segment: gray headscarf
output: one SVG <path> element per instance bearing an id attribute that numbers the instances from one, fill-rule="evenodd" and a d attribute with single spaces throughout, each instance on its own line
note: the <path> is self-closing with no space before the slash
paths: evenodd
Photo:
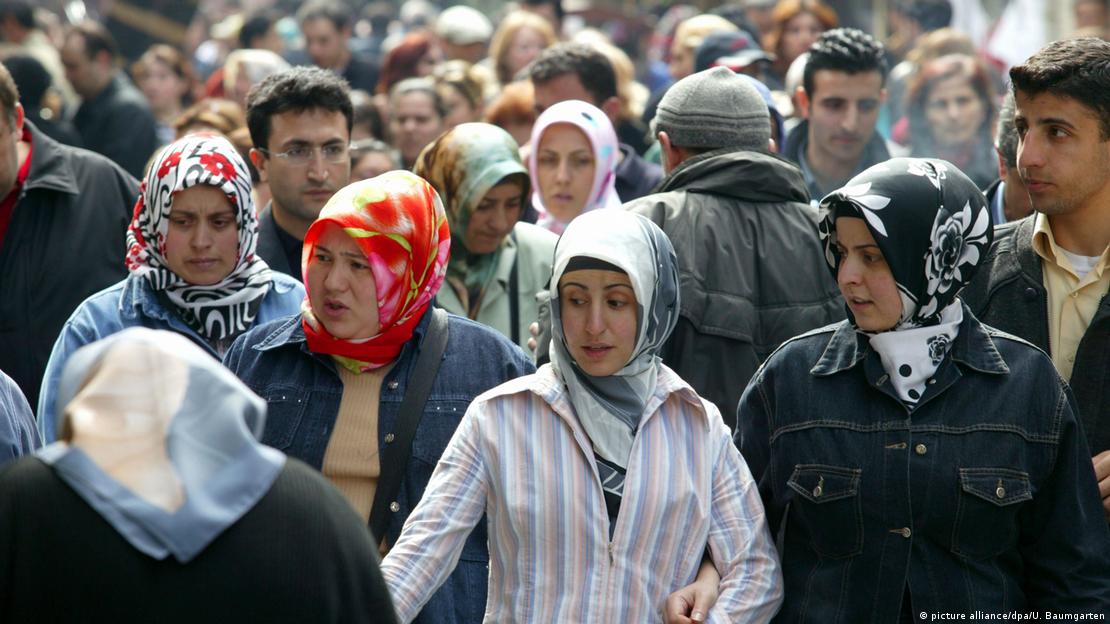
<path id="1" fill-rule="evenodd" d="M 646 404 L 654 392 L 661 359 L 658 353 L 677 323 L 679 308 L 677 263 L 674 250 L 668 238 L 653 222 L 642 216 L 621 210 L 599 210 L 582 214 L 570 223 L 557 243 L 551 284 L 554 294 L 552 307 L 552 364 L 555 372 L 567 386 L 572 404 L 598 455 L 603 459 L 622 468 L 627 466 L 633 440 Z M 632 357 L 622 369 L 610 376 L 597 377 L 586 374 L 573 359 L 568 349 L 562 324 L 558 284 L 570 261 L 575 258 L 588 258 L 614 265 L 628 274 L 637 301 L 637 337 Z"/>
<path id="2" fill-rule="evenodd" d="M 59 442 L 43 448 L 37 455 L 54 469 L 59 477 L 121 534 L 136 549 L 160 561 L 172 554 L 180 563 L 187 563 L 246 513 L 267 493 L 286 462 L 284 455 L 257 442 L 263 430 L 266 403 L 193 342 L 173 332 L 131 328 L 79 349 L 68 359 L 58 388 L 59 413 L 65 414 L 67 406 L 81 404 L 80 418 L 71 413 L 62 429 L 72 431 L 74 443 Z M 115 480 L 78 441 L 84 437 L 98 436 L 100 453 L 112 451 L 111 437 L 103 434 L 120 432 L 120 438 L 139 437 L 164 426 L 164 451 L 172 472 L 152 489 L 157 492 L 179 488 L 184 501 L 171 512 Z"/>

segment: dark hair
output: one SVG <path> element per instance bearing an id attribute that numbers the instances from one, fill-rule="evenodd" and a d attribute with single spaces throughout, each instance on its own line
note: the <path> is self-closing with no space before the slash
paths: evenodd
<path id="1" fill-rule="evenodd" d="M 282 17 L 282 13 L 272 10 L 263 10 L 248 16 L 239 30 L 238 40 L 240 48 L 252 48 L 251 42 L 256 38 L 263 37 Z"/>
<path id="2" fill-rule="evenodd" d="M 993 84 L 985 66 L 974 57 L 964 54 L 952 54 L 926 61 L 912 78 L 907 88 L 905 103 L 910 129 L 910 135 L 915 154 L 930 155 L 935 154 L 936 150 L 931 129 L 926 117 L 927 102 L 932 91 L 939 83 L 950 78 L 960 77 L 966 79 L 983 105 L 984 117 L 977 134 L 984 139 L 990 137 L 992 133 L 995 93 Z"/>
<path id="3" fill-rule="evenodd" d="M 1012 92 L 1007 92 L 999 111 L 995 137 L 995 145 L 1005 166 L 1009 169 L 1014 169 L 1017 165 L 1017 149 L 1019 140 L 1014 121 L 1016 105 L 1014 96 Z"/>
<path id="4" fill-rule="evenodd" d="M 35 58 L 24 53 L 14 53 L 9 56 L 4 56 L 0 61 L 6 69 L 16 89 L 18 95 L 17 100 L 23 103 L 27 110 L 39 110 L 42 99 L 52 84 L 52 77 L 41 63 Z M 0 102 L 5 108 L 7 112 L 14 112 L 14 101 L 9 103 L 5 95 L 0 95 Z"/>
<path id="5" fill-rule="evenodd" d="M 1099 119 L 1101 140 L 1110 139 L 1110 43 L 1098 37 L 1085 37 L 1052 42 L 1028 58 L 1025 62 L 1010 69 L 1010 76 L 1013 90 L 1031 96 L 1046 93 L 1056 96 L 1074 99 L 1093 111 Z"/>
<path id="6" fill-rule="evenodd" d="M 423 31 L 410 33 L 404 36 L 399 44 L 388 52 L 382 64 L 377 90 L 381 94 L 387 94 L 394 85 L 405 79 L 415 77 L 420 60 L 428 53 L 432 46 L 433 39 L 429 32 Z"/>
<path id="7" fill-rule="evenodd" d="M 352 126 L 367 125 L 373 138 L 384 138 L 384 122 L 378 107 L 370 94 L 362 90 L 351 90 L 351 96 L 353 116 Z"/>
<path id="8" fill-rule="evenodd" d="M 923 32 L 928 32 L 949 26 L 953 16 L 953 10 L 949 0 L 906 0 L 897 8 L 901 13 L 918 24 Z"/>
<path id="9" fill-rule="evenodd" d="M 568 73 L 574 73 L 583 87 L 592 97 L 595 105 L 599 106 L 608 99 L 618 95 L 616 75 L 611 63 L 604 53 L 589 44 L 581 43 L 560 43 L 546 49 L 537 57 L 528 70 L 529 77 L 534 85 L 541 85 Z"/>
<path id="10" fill-rule="evenodd" d="M 290 111 L 299 112 L 315 109 L 342 113 L 346 119 L 348 134 L 352 128 L 353 114 L 349 88 L 345 80 L 330 71 L 314 67 L 296 67 L 267 77 L 252 87 L 247 96 L 246 110 L 247 124 L 255 148 L 267 148 L 270 136 L 272 116 Z"/>
<path id="11" fill-rule="evenodd" d="M 447 116 L 446 105 L 438 90 L 433 79 L 429 77 L 416 77 L 405 79 L 395 84 L 390 91 L 389 97 L 390 109 L 396 112 L 396 101 L 401 97 L 413 93 L 424 93 L 431 98 L 433 107 L 441 119 Z"/>
<path id="12" fill-rule="evenodd" d="M 8 119 L 10 125 L 15 123 L 15 107 L 19 100 L 19 93 L 15 83 L 7 68 L 0 64 L 0 108 Z"/>
<path id="13" fill-rule="evenodd" d="M 883 84 L 885 84 L 888 68 L 883 45 L 865 32 L 852 28 L 837 28 L 823 32 L 810 48 L 803 75 L 803 86 L 807 95 L 813 97 L 813 75 L 820 70 L 829 70 L 851 74 L 865 73 L 874 71 L 879 73 Z"/>
<path id="14" fill-rule="evenodd" d="M 296 15 L 299 25 L 314 19 L 325 19 L 331 22 L 337 31 L 341 31 L 351 26 L 353 19 L 352 11 L 342 0 L 313 0 L 301 6 Z"/>
<path id="15" fill-rule="evenodd" d="M 23 28 L 30 29 L 35 29 L 34 10 L 32 3 L 26 0 L 4 0 L 0 5 L 0 20 L 12 16 Z"/>
<path id="16" fill-rule="evenodd" d="M 95 21 L 87 20 L 70 27 L 66 36 L 78 35 L 82 37 L 87 58 L 93 59 L 101 52 L 107 52 L 113 61 L 118 57 L 118 46 L 106 27 Z"/>
<path id="17" fill-rule="evenodd" d="M 565 17 L 565 10 L 562 4 L 562 0 L 522 0 L 521 3 L 523 6 L 534 7 L 541 7 L 545 5 L 548 5 L 552 6 L 556 21 L 561 24 Z"/>

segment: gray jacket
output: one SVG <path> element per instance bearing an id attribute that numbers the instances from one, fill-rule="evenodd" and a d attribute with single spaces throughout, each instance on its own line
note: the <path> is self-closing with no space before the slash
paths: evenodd
<path id="1" fill-rule="evenodd" d="M 998 227 L 987 257 L 972 282 L 966 287 L 961 296 L 978 318 L 984 323 L 1027 340 L 1046 352 L 1050 350 L 1046 290 L 1044 286 L 1041 259 L 1032 247 L 1035 214 Z M 1110 356 L 1110 296 L 1104 295 L 1077 349 L 1070 383 L 1078 405 L 1080 417 L 1091 452 L 1095 454 L 1110 448 Z"/>
<path id="2" fill-rule="evenodd" d="M 663 360 L 704 397 L 717 404 L 729 426 L 735 426 L 735 411 L 742 392 L 762 361 L 786 339 L 844 318 L 843 301 L 826 265 L 816 228 L 808 213 L 809 196 L 800 170 L 785 159 L 763 152 L 731 151 L 726 149 L 705 153 L 685 161 L 665 178 L 654 194 L 626 204 L 626 208 L 649 217 L 663 229 L 673 243 L 678 258 L 682 309 L 678 325 L 663 350 Z"/>

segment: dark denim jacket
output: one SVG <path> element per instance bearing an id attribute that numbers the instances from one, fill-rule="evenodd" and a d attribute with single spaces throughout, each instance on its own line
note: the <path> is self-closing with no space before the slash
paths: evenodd
<path id="1" fill-rule="evenodd" d="M 740 448 L 757 481 L 782 557 L 786 597 L 777 622 L 897 622 L 907 584 L 911 594 L 910 613 L 1039 611 L 1104 613 L 1110 610 L 1110 542 L 1090 458 L 1071 394 L 1045 354 L 1022 340 L 980 324 L 965 306 L 964 319 L 952 348 L 912 413 L 898 400 L 877 355 L 846 321 L 789 340 L 767 361 L 745 391 L 738 410 Z"/>
<path id="2" fill-rule="evenodd" d="M 237 339 L 225 357 L 224 363 L 269 404 L 263 442 L 320 469 L 340 405 L 343 387 L 331 357 L 309 352 L 299 315 L 280 319 L 255 328 Z M 534 372 L 534 366 L 520 349 L 495 331 L 461 317 L 450 315 L 448 325 L 449 339 L 439 372 L 433 385 L 413 443 L 412 453 L 387 532 L 387 543 L 394 544 L 406 519 L 419 501 L 436 464 L 473 397 L 506 381 Z M 484 518 L 469 537 L 455 571 L 414 622 L 462 624 L 481 622 L 484 612 L 487 589 L 488 563 L 486 524 Z M 416 347 L 423 338 L 431 315 L 426 313 L 383 382 L 378 418 L 379 449 L 390 441 L 415 359 Z"/>

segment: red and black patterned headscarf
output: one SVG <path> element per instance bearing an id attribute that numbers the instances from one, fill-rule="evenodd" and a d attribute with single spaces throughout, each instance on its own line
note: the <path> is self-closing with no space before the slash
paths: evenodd
<path id="1" fill-rule="evenodd" d="M 249 329 L 256 317 L 261 303 L 271 287 L 271 273 L 267 264 L 255 254 L 258 224 L 251 188 L 250 174 L 240 155 L 226 138 L 208 133 L 185 136 L 159 151 L 142 184 L 127 237 L 126 265 L 131 273 L 144 278 L 176 308 L 186 323 L 212 343 L 230 340 Z M 165 258 L 165 244 L 174 197 L 178 192 L 199 185 L 213 186 L 224 192 L 234 208 L 238 237 L 238 257 L 233 270 L 221 281 L 212 285 L 197 285 L 188 283 L 169 268 Z"/>

